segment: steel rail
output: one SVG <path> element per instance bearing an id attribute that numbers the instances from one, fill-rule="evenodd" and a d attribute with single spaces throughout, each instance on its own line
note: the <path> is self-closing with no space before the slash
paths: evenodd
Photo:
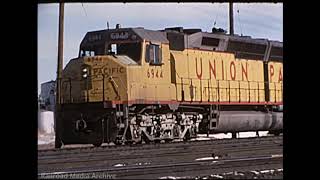
<path id="1" fill-rule="evenodd" d="M 282 162 L 283 158 L 281 153 L 278 155 L 273 155 L 256 157 L 246 158 L 232 158 L 216 160 L 206 160 L 199 162 L 192 162 L 176 163 L 156 165 L 128 166 L 123 167 L 103 168 L 103 166 L 100 168 L 90 169 L 76 170 L 64 171 L 60 172 L 40 173 L 37 176 L 41 178 L 45 178 L 46 176 L 59 175 L 77 174 L 82 173 L 82 174 L 89 173 L 100 173 L 105 172 L 116 175 L 116 177 L 133 177 L 142 176 L 149 175 L 147 176 L 153 175 L 153 177 L 158 176 L 162 174 L 168 174 L 178 172 L 184 172 L 193 169 L 193 174 L 198 174 L 202 171 L 207 171 L 209 170 L 215 173 L 227 172 L 227 170 L 244 169 L 253 169 L 258 170 L 260 165 L 265 166 L 276 167 L 278 168 L 282 166 Z"/>
<path id="2" fill-rule="evenodd" d="M 184 146 L 190 144 L 194 145 L 207 144 L 222 144 L 231 143 L 229 144 L 240 142 L 249 142 L 270 141 L 282 141 L 283 137 L 281 136 L 265 136 L 263 137 L 251 137 L 247 138 L 231 139 L 224 139 L 204 140 L 194 141 L 182 142 L 180 141 L 178 142 L 154 144 L 136 144 L 128 146 L 121 146 L 113 145 L 98 147 L 76 147 L 61 149 L 52 149 L 38 150 L 38 156 L 53 154 L 64 153 L 82 153 L 86 151 L 97 151 L 95 152 L 102 151 L 110 151 L 129 150 L 150 149 L 157 148 L 161 148 L 179 146 Z"/>

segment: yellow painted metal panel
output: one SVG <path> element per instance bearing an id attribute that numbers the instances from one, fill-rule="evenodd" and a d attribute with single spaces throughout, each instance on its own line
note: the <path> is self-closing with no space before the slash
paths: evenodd
<path id="1" fill-rule="evenodd" d="M 184 84 L 189 81 L 189 86 L 192 79 L 194 89 L 194 96 L 195 100 L 201 100 L 201 94 L 202 96 L 202 100 L 210 100 L 217 101 L 219 96 L 219 101 L 224 101 L 239 102 L 239 98 L 241 102 L 264 102 L 264 89 L 263 62 L 261 61 L 241 59 L 235 59 L 234 55 L 229 53 L 194 50 L 186 50 L 183 52 L 172 51 L 175 62 L 175 67 L 180 79 L 182 76 Z M 190 95 L 190 88 L 184 86 L 185 100 L 191 100 Z M 180 83 L 183 81 L 178 80 L 177 90 L 177 94 L 179 101 L 181 98 L 181 87 Z M 207 90 L 216 88 L 219 80 L 219 90 L 212 90 L 212 94 Z M 206 82 L 200 85 L 200 78 L 202 82 Z M 207 81 L 209 81 L 209 86 L 207 85 Z M 248 82 L 250 82 L 250 88 L 248 83 Z M 216 85 L 213 85 L 214 81 Z M 210 98 L 208 97 L 210 93 Z"/>
<path id="2" fill-rule="evenodd" d="M 282 102 L 282 98 L 283 90 L 282 92 L 283 84 L 283 64 L 279 62 L 269 62 L 268 65 L 269 84 L 270 94 L 270 101 L 273 102 Z"/>

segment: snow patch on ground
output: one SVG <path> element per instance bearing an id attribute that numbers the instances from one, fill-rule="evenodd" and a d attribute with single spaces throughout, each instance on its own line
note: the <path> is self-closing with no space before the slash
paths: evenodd
<path id="1" fill-rule="evenodd" d="M 41 110 L 37 113 L 39 113 L 38 120 L 38 145 L 49 144 L 50 144 L 54 143 L 55 139 L 54 128 L 54 112 L 50 111 L 47 111 Z"/>
<path id="2" fill-rule="evenodd" d="M 194 160 L 197 161 L 201 161 L 210 160 L 214 160 L 214 158 L 212 157 L 205 157 L 203 158 L 198 158 Z"/>
<path id="3" fill-rule="evenodd" d="M 45 134 L 49 134 L 54 133 L 54 112 L 52 111 L 47 111 L 41 110 L 39 111 L 38 122 L 38 131 L 41 133 Z"/>
<path id="4" fill-rule="evenodd" d="M 158 178 L 160 179 L 176 179 L 176 177 L 170 176 L 165 176 L 163 177 Z"/>
<path id="5" fill-rule="evenodd" d="M 253 173 L 257 175 L 261 172 L 255 171 L 250 171 Z"/>
<path id="6" fill-rule="evenodd" d="M 198 177 L 199 176 L 194 177 L 190 177 L 186 176 L 182 177 L 166 176 L 158 178 L 161 179 L 213 179 L 225 179 L 223 178 L 229 179 L 234 177 L 236 179 L 245 179 L 243 178 L 258 179 L 259 179 L 260 175 L 261 177 L 266 175 L 269 174 L 273 174 L 277 172 L 282 172 L 280 171 L 284 169 L 280 169 L 274 170 L 275 169 L 272 169 L 268 170 L 252 171 L 236 172 L 238 171 L 227 172 L 220 174 L 212 174 L 208 176 L 204 176 Z M 252 174 L 254 174 L 253 178 L 252 175 Z M 271 178 L 272 175 L 270 175 Z"/>
<path id="7" fill-rule="evenodd" d="M 55 139 L 55 135 L 53 134 L 42 134 L 38 133 L 38 145 L 46 144 L 50 144 L 54 143 Z"/>
<path id="8" fill-rule="evenodd" d="M 125 166 L 125 164 L 115 164 L 114 167 L 121 167 Z"/>
<path id="9" fill-rule="evenodd" d="M 230 133 L 219 133 L 217 134 L 209 134 L 209 136 L 208 138 L 206 134 L 199 134 L 197 138 L 195 139 L 199 140 L 203 140 L 218 139 L 228 139 L 232 138 L 232 134 Z M 239 134 L 238 132 L 238 137 L 240 138 L 257 137 L 257 133 L 255 132 L 240 132 Z M 259 131 L 258 133 L 260 137 L 263 136 L 268 136 L 268 131 Z"/>
<path id="10" fill-rule="evenodd" d="M 275 169 L 272 169 L 268 170 L 250 171 L 239 172 L 235 171 L 231 172 L 227 172 L 220 174 L 211 174 L 210 176 L 194 177 L 179 177 L 167 176 L 159 178 L 160 179 L 213 179 L 225 179 L 223 178 L 229 179 L 233 177 L 234 175 L 234 179 L 243 179 L 247 177 L 247 178 L 254 179 L 260 179 L 258 178 L 262 175 L 263 176 L 269 174 L 269 173 L 272 174 L 278 172 L 280 172 L 284 169 L 280 169 L 274 170 Z M 254 177 L 252 177 L 252 174 L 254 174 Z"/>
<path id="11" fill-rule="evenodd" d="M 282 157 L 283 157 L 283 154 L 275 154 L 270 156 L 273 158 Z"/>
<path id="12" fill-rule="evenodd" d="M 220 178 L 218 179 L 223 179 L 223 177 L 219 175 L 210 175 L 211 177 Z"/>
<path id="13" fill-rule="evenodd" d="M 135 163 L 135 165 L 140 165 L 138 166 L 145 165 L 150 165 L 151 163 L 152 162 L 148 162 L 140 163 L 142 162 L 138 163 Z"/>
<path id="14" fill-rule="evenodd" d="M 262 173 L 266 173 L 270 172 L 273 173 L 275 171 L 273 170 L 263 170 L 259 172 Z"/>
<path id="15" fill-rule="evenodd" d="M 209 140 L 213 138 L 207 137 L 197 137 L 196 140 Z"/>
<path id="16" fill-rule="evenodd" d="M 256 137 L 257 135 L 257 133 L 255 132 L 240 132 L 239 135 L 240 138 L 252 137 Z M 260 131 L 258 132 L 259 136 L 267 136 L 268 135 L 268 131 Z"/>

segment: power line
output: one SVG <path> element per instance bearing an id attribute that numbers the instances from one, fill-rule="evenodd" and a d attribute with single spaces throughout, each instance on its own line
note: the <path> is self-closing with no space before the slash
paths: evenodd
<path id="1" fill-rule="evenodd" d="M 214 28 L 217 23 L 219 13 L 218 8 L 219 10 L 219 5 L 221 4 L 216 4 L 218 5 L 216 13 L 216 17 L 214 21 Z"/>
<path id="2" fill-rule="evenodd" d="M 218 13 L 216 11 L 216 18 L 214 20 L 214 27 L 215 27 L 217 19 Z"/>
<path id="3" fill-rule="evenodd" d="M 240 26 L 241 37 L 243 35 L 242 30 L 242 24 L 240 18 L 239 8 L 238 10 L 237 8 L 238 18 Z"/>
<path id="4" fill-rule="evenodd" d="M 82 5 L 82 7 L 86 17 L 85 19 L 86 19 L 88 26 L 90 23 L 90 21 L 86 11 L 86 9 L 83 3 L 81 3 Z"/>
<path id="5" fill-rule="evenodd" d="M 88 17 L 85 9 L 83 3 L 81 3 L 86 16 L 87 17 Z"/>

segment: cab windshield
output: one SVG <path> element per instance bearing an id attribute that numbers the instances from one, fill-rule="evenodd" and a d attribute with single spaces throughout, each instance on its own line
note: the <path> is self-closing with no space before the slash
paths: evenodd
<path id="1" fill-rule="evenodd" d="M 140 42 L 136 42 L 132 43 L 109 43 L 105 51 L 100 48 L 93 48 L 89 50 L 82 49 L 80 52 L 80 57 L 88 56 L 105 55 L 126 55 L 132 59 L 137 62 L 139 62 L 141 58 L 141 47 L 142 47 Z"/>

